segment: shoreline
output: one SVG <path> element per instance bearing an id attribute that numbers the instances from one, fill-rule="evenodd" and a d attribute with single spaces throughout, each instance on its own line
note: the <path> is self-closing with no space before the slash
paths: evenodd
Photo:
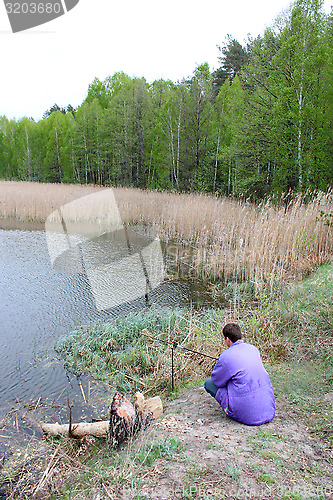
<path id="1" fill-rule="evenodd" d="M 333 396 L 332 329 L 333 263 L 319 267 L 303 281 L 284 284 L 277 297 L 265 286 L 255 290 L 261 300 L 255 305 L 250 305 L 245 291 L 233 289 L 235 300 L 229 311 L 248 334 L 247 341 L 257 344 L 267 362 L 272 357 L 268 367 L 276 395 L 278 411 L 271 424 L 253 428 L 241 427 L 222 416 L 213 399 L 206 398 L 198 379 L 203 376 L 192 364 L 187 364 L 184 380 L 179 379 L 179 393 L 173 394 L 170 390 L 170 356 L 166 351 L 159 354 L 155 345 L 150 346 L 151 352 L 144 345 L 132 365 L 125 358 L 123 367 L 129 377 L 138 377 L 134 369 L 138 366 L 149 373 L 157 364 L 164 368 L 154 380 L 154 396 L 165 387 L 165 413 L 153 428 L 116 454 L 109 452 L 106 441 L 74 442 L 68 439 L 45 442 L 45 450 L 40 451 L 40 466 L 35 476 L 28 467 L 34 456 L 23 450 L 20 456 L 4 456 L 0 476 L 0 487 L 7 481 L 10 498 L 35 498 L 36 490 L 42 499 L 66 498 L 73 493 L 76 499 L 84 499 L 93 494 L 101 499 L 118 498 L 125 500 L 142 498 L 161 499 L 161 489 L 173 500 L 182 500 L 195 496 L 207 500 L 247 491 L 252 499 L 305 499 L 307 493 L 318 494 L 318 498 L 328 498 L 333 492 L 333 471 L 330 462 L 333 457 L 333 432 L 332 411 Z M 165 330 L 169 339 L 179 341 L 186 338 L 190 347 L 200 350 L 212 345 L 212 327 L 198 334 L 196 328 L 192 337 L 180 321 L 173 329 Z M 112 344 L 104 350 L 105 340 L 116 339 L 119 345 L 122 337 L 115 333 L 101 330 L 105 338 L 101 336 L 95 352 L 105 364 L 104 376 L 109 365 L 121 370 L 117 364 L 124 353 Z M 82 363 L 91 363 L 89 348 L 94 344 L 87 335 L 87 343 L 80 345 L 73 336 L 67 346 Z M 298 250 L 305 262 L 313 244 L 310 234 L 301 232 L 298 236 Z M 22 415 L 13 413 L 9 421 L 11 426 L 19 432 L 25 425 Z M 38 404 L 26 409 L 25 419 L 32 415 L 38 418 Z M 191 388 L 184 386 L 185 379 L 195 386 Z M 145 462 L 145 456 L 152 456 L 151 462 Z M 137 323 L 140 333 L 144 325 Z M 226 318 L 220 310 L 222 322 Z M 179 374 L 184 366 L 179 363 Z M 242 247 L 235 247 L 234 251 L 240 251 Z M 220 346 L 216 340 L 216 353 Z M 295 489 L 295 479 L 300 487 Z M 156 330 L 152 321 L 151 331 Z"/>
<path id="2" fill-rule="evenodd" d="M 291 201 L 287 208 L 283 203 L 275 205 L 269 200 L 257 206 L 246 201 L 198 194 L 183 194 L 142 190 L 131 188 L 108 188 L 63 184 L 43 184 L 23 182 L 0 181 L 0 192 L 3 201 L 0 206 L 0 219 L 14 217 L 18 220 L 43 221 L 54 211 L 66 205 L 68 212 L 68 224 L 100 220 L 105 222 L 105 217 L 110 215 L 115 205 L 123 224 L 146 224 L 156 230 L 165 244 L 173 241 L 192 248 L 191 268 L 198 277 L 220 280 L 236 279 L 243 281 L 254 281 L 257 288 L 263 283 L 269 283 L 272 288 L 289 280 L 301 279 L 326 262 L 333 259 L 333 232 L 320 213 L 333 213 L 333 203 L 330 193 L 319 193 L 308 202 L 300 195 Z M 87 204 L 86 208 L 81 207 L 81 203 Z"/>
<path id="3" fill-rule="evenodd" d="M 0 230 L 10 230 L 33 231 L 45 231 L 45 223 L 36 221 L 21 221 L 13 217 L 9 218 L 0 218 Z"/>
<path id="4" fill-rule="evenodd" d="M 243 498 L 275 500 L 298 499 L 312 498 L 329 499 L 333 491 L 332 450 L 310 435 L 309 431 L 292 404 L 284 399 L 282 395 L 276 396 L 276 415 L 270 423 L 259 426 L 245 426 L 225 416 L 214 399 L 207 395 L 201 386 L 182 391 L 176 398 L 164 402 L 164 414 L 132 440 L 116 451 L 109 450 L 106 438 L 95 438 L 75 440 L 69 438 L 47 439 L 42 446 L 36 444 L 23 458 L 11 481 L 4 482 L 0 475 L 0 493 L 5 493 L 16 500 L 31 498 L 50 499 L 67 498 L 84 499 L 98 496 L 102 500 L 113 498 L 121 500 L 133 500 L 138 498 L 184 500 L 193 497 L 204 500 L 231 498 L 238 493 Z M 16 460 L 20 457 L 15 456 L 3 463 L 7 469 L 10 460 Z"/>

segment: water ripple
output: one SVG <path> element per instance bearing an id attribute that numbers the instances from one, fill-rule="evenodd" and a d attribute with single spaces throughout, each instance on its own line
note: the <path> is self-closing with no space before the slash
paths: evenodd
<path id="1" fill-rule="evenodd" d="M 1 319 L 0 342 L 2 349 L 2 361 L 0 367 L 0 407 L 6 403 L 14 403 L 18 399 L 22 401 L 52 394 L 56 398 L 65 391 L 73 389 L 62 365 L 47 362 L 55 356 L 53 347 L 58 338 L 81 325 L 86 325 L 97 320 L 108 320 L 121 314 L 141 309 L 146 306 L 144 297 L 107 311 L 98 311 L 87 278 L 83 273 L 69 274 L 57 271 L 51 264 L 44 231 L 0 230 L 0 315 Z M 191 294 L 189 284 L 185 282 L 165 282 L 151 292 L 150 301 L 164 306 L 180 306 L 191 302 Z M 100 242 L 92 242 L 86 245 L 90 252 L 95 252 L 96 261 L 107 261 L 108 243 L 107 239 L 101 237 Z"/>

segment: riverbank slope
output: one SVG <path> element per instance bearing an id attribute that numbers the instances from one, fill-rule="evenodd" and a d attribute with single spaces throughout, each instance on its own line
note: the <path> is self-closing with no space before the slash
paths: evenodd
<path id="1" fill-rule="evenodd" d="M 256 310 L 243 310 L 244 327 L 248 334 L 252 331 L 252 340 L 267 353 L 280 334 L 279 345 L 286 345 L 286 350 L 274 361 L 265 363 L 271 377 L 276 397 L 276 415 L 272 422 L 258 427 L 243 426 L 225 416 L 218 405 L 204 390 L 197 380 L 192 388 L 178 389 L 178 393 L 163 397 L 164 413 L 152 426 L 118 451 L 109 451 L 106 439 L 86 439 L 78 441 L 68 439 L 44 441 L 30 439 L 30 447 L 19 457 L 15 456 L 16 464 L 8 456 L 3 459 L 0 484 L 8 491 L 8 498 L 73 499 L 161 500 L 212 499 L 321 500 L 331 499 L 333 492 L 332 442 L 333 420 L 333 378 L 332 345 L 333 333 L 332 312 L 333 264 L 322 267 L 313 275 L 300 283 L 291 285 L 279 302 L 259 304 Z M 28 414 L 35 422 L 41 419 L 39 405 L 31 405 Z M 8 419 L 7 425 L 18 426 L 14 411 Z M 187 382 L 189 386 L 193 377 L 189 376 Z"/>

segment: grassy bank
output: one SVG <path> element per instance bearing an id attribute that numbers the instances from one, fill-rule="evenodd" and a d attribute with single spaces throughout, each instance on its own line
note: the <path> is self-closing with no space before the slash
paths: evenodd
<path id="1" fill-rule="evenodd" d="M 114 188 L 115 196 L 123 223 L 152 225 L 156 229 L 175 257 L 186 261 L 189 273 L 214 280 L 223 279 L 251 280 L 258 289 L 263 281 L 270 283 L 271 287 L 287 279 L 300 279 L 331 259 L 333 254 L 333 232 L 321 214 L 333 213 L 332 194 L 320 193 L 307 202 L 302 196 L 295 197 L 288 205 L 283 199 L 273 205 L 270 200 L 258 206 L 245 201 L 194 194 L 147 192 L 136 189 Z M 0 182 L 1 203 L 0 218 L 43 222 L 55 210 L 80 197 L 100 192 L 106 189 L 92 186 L 14 182 Z M 72 220 L 80 223 L 84 222 L 86 215 L 80 206 L 80 211 L 71 213 Z M 96 197 L 96 210 L 103 220 L 103 207 Z M 173 243 L 186 246 L 186 253 L 180 247 L 172 247 Z M 110 209 L 106 202 L 105 213 Z"/>
<path id="2" fill-rule="evenodd" d="M 332 414 L 333 382 L 332 344 L 333 334 L 332 316 L 333 264 L 324 266 L 301 283 L 290 285 L 280 300 L 274 300 L 262 291 L 261 299 L 253 308 L 248 306 L 250 290 L 245 287 L 234 287 L 235 303 L 240 307 L 224 311 L 199 313 L 181 310 L 170 313 L 151 309 L 107 325 L 100 324 L 88 330 L 77 330 L 59 342 L 57 347 L 68 367 L 80 373 L 86 371 L 130 395 L 136 388 L 146 393 L 161 394 L 165 408 L 164 414 L 153 427 L 118 451 L 109 450 L 105 439 L 86 439 L 79 441 L 65 439 L 48 441 L 46 454 L 35 458 L 27 452 L 19 469 L 7 457 L 0 473 L 0 483 L 7 481 L 8 499 L 24 499 L 28 498 L 82 500 L 89 498 L 96 499 L 146 500 L 156 498 L 173 498 L 177 500 L 247 498 L 277 500 L 325 500 L 333 492 L 333 473 L 329 463 L 332 444 L 333 418 Z M 246 339 L 259 347 L 272 380 L 276 397 L 277 415 L 270 424 L 256 428 L 238 425 L 222 416 L 217 404 L 200 389 L 182 389 L 194 385 L 201 386 L 214 361 L 176 348 L 175 353 L 175 391 L 171 391 L 171 348 L 146 336 L 151 335 L 165 341 L 175 341 L 194 350 L 217 356 L 222 346 L 220 327 L 232 318 L 241 323 Z"/>
<path id="3" fill-rule="evenodd" d="M 130 393 L 139 390 L 147 394 L 171 395 L 172 384 L 171 369 L 171 352 L 174 345 L 174 378 L 175 390 L 180 389 L 190 382 L 193 386 L 202 379 L 212 366 L 213 360 L 190 351 L 199 351 L 213 357 L 217 357 L 222 347 L 220 328 L 224 320 L 222 315 L 213 311 L 202 313 L 185 310 L 166 311 L 162 309 L 151 308 L 145 311 L 133 314 L 109 324 L 98 324 L 84 330 L 79 329 L 58 341 L 55 348 L 64 360 L 66 368 L 78 374 L 85 372 L 96 378 L 108 383 L 115 389 Z M 179 345 L 184 346 L 187 350 L 182 349 Z"/>
<path id="4" fill-rule="evenodd" d="M 68 369 L 73 370 L 77 373 L 87 372 L 111 385 L 115 389 L 131 393 L 137 390 L 147 393 L 169 396 L 171 392 L 171 344 L 175 341 L 177 346 L 174 351 L 174 376 L 175 392 L 191 385 L 198 385 L 209 373 L 215 361 L 196 353 L 201 352 L 217 358 L 224 347 L 221 332 L 224 324 L 233 319 L 241 324 L 246 341 L 254 344 L 258 347 L 275 383 L 277 391 L 295 405 L 314 431 L 319 433 L 324 439 L 330 440 L 332 431 L 332 415 L 329 410 L 330 400 L 322 398 L 333 390 L 333 263 L 322 267 L 313 275 L 299 283 L 290 285 L 279 299 L 272 299 L 270 295 L 262 292 L 261 300 L 251 307 L 242 298 L 243 290 L 238 290 L 237 303 L 241 308 L 216 311 L 196 312 L 183 310 L 168 312 L 156 309 L 150 309 L 119 320 L 112 324 L 100 324 L 86 330 L 78 330 L 59 340 L 56 349 L 63 358 Z"/>

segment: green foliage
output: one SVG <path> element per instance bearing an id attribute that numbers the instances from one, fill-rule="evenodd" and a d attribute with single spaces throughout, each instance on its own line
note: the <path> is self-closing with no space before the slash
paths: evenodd
<path id="1" fill-rule="evenodd" d="M 226 471 L 227 476 L 236 481 L 237 481 L 240 479 L 241 475 L 241 473 L 237 466 L 231 464 L 227 466 Z"/>
<path id="2" fill-rule="evenodd" d="M 233 39 L 231 35 L 227 35 L 224 45 L 218 47 L 220 54 L 218 58 L 221 65 L 213 74 L 215 92 L 218 91 L 228 78 L 231 82 L 237 74 L 238 75 L 249 59 L 249 54 L 245 48 L 235 39 Z"/>
<path id="3" fill-rule="evenodd" d="M 264 473 L 260 475 L 258 479 L 263 482 L 268 483 L 266 484 L 271 484 L 275 483 L 275 479 L 270 476 L 270 475 Z"/>
<path id="4" fill-rule="evenodd" d="M 329 212 L 322 210 L 320 210 L 320 217 L 319 219 L 323 221 L 325 225 L 330 226 L 328 227 L 333 227 L 333 212 Z M 333 196 L 330 197 L 330 202 L 333 203 Z"/>
<path id="5" fill-rule="evenodd" d="M 200 344 L 205 334 L 205 328 L 211 332 L 212 322 L 220 322 L 217 315 L 209 311 L 196 316 L 200 326 L 196 329 L 191 310 L 168 310 L 151 308 L 147 310 L 120 318 L 111 323 L 93 325 L 84 330 L 79 328 L 67 336 L 59 339 L 55 346 L 55 350 L 64 359 L 65 367 L 76 374 L 88 373 L 95 378 L 106 382 L 115 389 L 125 392 L 147 388 L 151 383 L 160 384 L 159 390 L 171 390 L 170 379 L 171 373 L 169 368 L 163 370 L 165 361 L 163 357 L 164 353 L 168 348 L 168 364 L 172 363 L 170 347 L 165 343 L 170 341 L 170 337 L 180 343 L 188 337 L 195 336 L 196 343 Z M 151 344 L 151 337 L 157 338 L 161 341 L 158 345 L 162 349 L 154 348 L 149 350 L 147 346 Z M 161 365 L 161 380 L 157 380 L 156 367 Z M 177 357 L 186 361 L 186 354 L 182 350 Z"/>
<path id="6" fill-rule="evenodd" d="M 332 185 L 333 165 L 329 160 L 333 155 L 333 92 L 331 84 L 333 73 L 332 16 L 325 16 L 321 0 L 295 0 L 288 13 L 279 16 L 271 27 L 254 39 L 249 39 L 245 47 L 229 35 L 219 50 L 220 68 L 211 74 L 208 63 L 198 65 L 191 76 L 176 83 L 160 79 L 150 84 L 143 78 L 137 78 L 118 72 L 102 81 L 96 77 L 89 86 L 86 98 L 76 111 L 71 105 L 62 108 L 55 104 L 44 115 L 43 120 L 37 123 L 25 118 L 15 122 L 2 117 L 0 123 L 0 176 L 5 179 L 89 183 L 104 185 L 123 185 L 141 188 L 207 192 L 248 197 L 257 200 L 292 190 L 304 191 L 308 189 L 326 191 Z M 332 214 L 320 214 L 327 225 L 332 225 Z"/>

